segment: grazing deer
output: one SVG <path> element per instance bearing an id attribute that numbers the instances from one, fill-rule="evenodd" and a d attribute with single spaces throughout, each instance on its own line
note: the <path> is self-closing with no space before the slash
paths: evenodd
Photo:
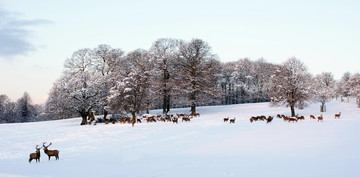
<path id="1" fill-rule="evenodd" d="M 270 123 L 273 119 L 273 117 L 269 116 L 268 115 L 267 122 L 268 123 Z"/>
<path id="2" fill-rule="evenodd" d="M 225 118 L 224 117 L 224 122 L 227 122 L 229 119 L 229 117 Z"/>
<path id="3" fill-rule="evenodd" d="M 189 114 L 195 117 L 200 116 L 200 114 L 198 113 L 193 113 Z"/>
<path id="4" fill-rule="evenodd" d="M 48 147 L 53 144 L 50 142 L 51 143 L 47 146 L 45 146 L 46 141 L 45 143 L 44 141 L 43 146 L 45 154 L 47 154 L 49 158 L 49 161 L 51 156 L 55 156 L 56 160 L 60 159 L 59 158 L 59 151 L 57 150 L 48 150 Z"/>
<path id="5" fill-rule="evenodd" d="M 290 118 L 286 116 L 283 117 L 284 121 L 286 121 L 290 122 Z"/>
<path id="6" fill-rule="evenodd" d="M 281 118 L 281 115 L 279 114 L 277 114 L 277 118 Z"/>
<path id="7" fill-rule="evenodd" d="M 288 121 L 291 122 L 297 122 L 298 120 L 298 119 L 290 117 L 289 119 L 288 117 Z"/>
<path id="8" fill-rule="evenodd" d="M 187 122 L 190 122 L 190 118 L 186 117 L 183 117 L 182 119 L 182 123 L 183 121 Z"/>
<path id="9" fill-rule="evenodd" d="M 318 123 L 320 120 L 323 121 L 323 116 L 322 115 L 318 117 Z"/>
<path id="10" fill-rule="evenodd" d="M 311 120 L 312 119 L 316 119 L 314 115 L 310 115 Z"/>
<path id="11" fill-rule="evenodd" d="M 229 120 L 231 125 L 232 122 L 233 123 L 235 123 L 235 119 L 237 118 L 234 118 Z"/>
<path id="12" fill-rule="evenodd" d="M 167 117 L 166 120 L 167 122 L 171 122 L 171 118 L 169 117 Z"/>
<path id="13" fill-rule="evenodd" d="M 305 117 L 304 116 L 300 116 L 300 118 L 298 115 L 297 119 L 300 120 L 305 120 Z"/>
<path id="14" fill-rule="evenodd" d="M 39 148 L 37 144 L 36 146 L 35 149 L 36 147 L 36 152 L 35 153 L 31 153 L 30 155 L 29 162 L 30 164 L 32 160 L 35 159 L 37 163 L 39 161 L 40 163 L 40 151 L 41 147 Z"/>
<path id="15" fill-rule="evenodd" d="M 137 123 L 141 123 L 141 119 L 139 118 L 137 118 Z"/>
<path id="16" fill-rule="evenodd" d="M 161 118 L 160 121 L 165 122 L 166 121 L 165 118 Z"/>
<path id="17" fill-rule="evenodd" d="M 335 114 L 335 119 L 338 118 L 340 118 L 341 114 L 341 112 L 338 113 L 340 114 Z"/>

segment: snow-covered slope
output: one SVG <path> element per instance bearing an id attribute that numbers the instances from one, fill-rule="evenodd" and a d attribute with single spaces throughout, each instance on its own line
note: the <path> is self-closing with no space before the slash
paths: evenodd
<path id="1" fill-rule="evenodd" d="M 168 177 L 173 176 L 229 176 L 304 177 L 359 176 L 358 163 L 360 159 L 360 110 L 355 104 L 333 101 L 327 104 L 327 112 L 323 114 L 324 122 L 309 119 L 309 114 L 320 115 L 319 104 L 313 104 L 303 110 L 297 110 L 297 114 L 306 116 L 304 121 L 291 123 L 275 118 L 271 123 L 261 122 L 250 123 L 249 117 L 259 115 L 274 116 L 278 114 L 289 115 L 289 108 L 271 107 L 266 103 L 203 107 L 198 108 L 201 117 L 195 118 L 190 122 L 182 122 L 178 124 L 158 122 L 137 124 L 133 127 L 127 124 L 99 124 L 95 126 L 80 126 L 81 119 L 75 119 L 30 123 L 0 125 L 0 177 L 5 176 L 125 176 L 133 177 L 138 176 Z M 49 149 L 58 149 L 60 153 L 60 160 L 55 161 L 54 157 L 49 161 L 46 154 L 41 149 L 41 162 L 28 164 L 29 154 L 35 151 L 35 145 L 42 145 L 43 142 L 53 142 Z M 223 123 L 223 117 L 236 117 L 236 124 Z M 189 109 L 175 109 L 172 113 L 187 113 Z M 334 113 L 342 112 L 340 119 L 334 119 Z M 151 113 L 156 114 L 160 110 L 156 110 Z"/>

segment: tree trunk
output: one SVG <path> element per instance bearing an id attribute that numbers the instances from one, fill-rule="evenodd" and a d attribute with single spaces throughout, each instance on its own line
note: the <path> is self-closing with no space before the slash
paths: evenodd
<path id="1" fill-rule="evenodd" d="M 324 109 L 325 104 L 323 102 L 320 106 L 320 112 L 325 112 Z"/>
<path id="2" fill-rule="evenodd" d="M 130 113 L 132 114 L 132 126 L 133 128 L 136 121 L 136 117 L 135 112 Z"/>
<path id="3" fill-rule="evenodd" d="M 195 103 L 192 103 L 191 106 L 191 114 L 197 113 L 196 112 L 196 107 Z"/>
<path id="4" fill-rule="evenodd" d="M 81 115 L 82 118 L 82 121 L 80 125 L 87 125 L 87 119 L 88 113 L 84 112 L 79 114 Z"/>
<path id="5" fill-rule="evenodd" d="M 108 111 L 104 109 L 103 108 L 104 115 L 104 119 L 105 121 L 108 114 Z"/>
<path id="6" fill-rule="evenodd" d="M 291 110 L 291 117 L 295 117 L 295 110 L 294 106 L 290 106 Z"/>

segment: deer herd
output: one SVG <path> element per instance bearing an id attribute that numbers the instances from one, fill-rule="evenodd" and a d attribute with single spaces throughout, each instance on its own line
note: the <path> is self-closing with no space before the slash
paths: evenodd
<path id="1" fill-rule="evenodd" d="M 293 117 L 277 114 L 277 116 L 275 117 L 282 119 L 286 122 L 297 122 L 300 120 L 305 120 L 305 116 L 294 115 L 296 116 L 294 117 Z M 272 115 L 267 117 L 263 115 L 260 116 L 253 116 L 249 119 L 251 124 L 252 123 L 255 121 L 265 121 L 268 123 L 270 123 L 273 119 Z M 314 115 L 310 115 L 309 118 L 310 119 L 314 119 L 319 121 L 317 122 L 323 121 L 324 119 L 323 115 L 318 116 L 317 119 Z M 226 122 L 235 123 L 235 118 L 231 119 L 228 118 L 230 117 L 227 117 L 222 119 L 224 120 L 222 121 Z M 338 113 L 340 114 L 335 114 L 335 119 L 339 119 L 341 115 L 341 112 Z"/>
<path id="2" fill-rule="evenodd" d="M 181 122 L 189 122 L 195 117 L 199 117 L 200 115 L 199 113 L 187 114 L 183 113 L 179 113 L 175 115 L 173 114 L 162 116 L 164 115 L 149 115 L 147 114 L 142 116 L 141 118 L 137 117 L 136 119 L 136 123 L 140 123 L 145 122 L 149 123 L 164 122 L 172 122 L 178 124 L 179 120 L 181 120 Z M 122 117 L 120 118 L 115 118 L 105 119 L 100 119 L 98 118 L 93 125 L 95 125 L 98 123 L 102 123 L 109 124 L 110 121 L 113 125 L 114 124 L 117 122 L 118 122 L 122 124 L 127 124 L 125 123 L 131 124 L 133 120 L 131 117 Z"/>
<path id="3" fill-rule="evenodd" d="M 44 153 L 48 155 L 49 161 L 51 156 L 54 156 L 56 160 L 59 160 L 59 151 L 57 150 L 48 150 L 48 147 L 53 144 L 50 142 L 46 147 L 45 143 L 47 142 L 44 142 L 43 145 L 43 147 L 39 147 L 39 145 L 36 145 L 36 152 L 30 154 L 29 162 L 30 164 L 33 159 L 37 160 L 36 161 L 36 162 L 40 162 L 40 149 L 42 148 L 44 149 Z"/>

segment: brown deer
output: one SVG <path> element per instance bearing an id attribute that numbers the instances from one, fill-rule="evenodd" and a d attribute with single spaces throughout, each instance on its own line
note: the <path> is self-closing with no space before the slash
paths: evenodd
<path id="1" fill-rule="evenodd" d="M 312 119 L 316 119 L 314 115 L 310 115 L 311 120 Z"/>
<path id="2" fill-rule="evenodd" d="M 287 119 L 289 120 L 287 121 L 292 122 L 297 122 L 298 120 L 298 119 L 291 117 Z"/>
<path id="3" fill-rule="evenodd" d="M 300 120 L 305 120 L 305 117 L 303 116 L 298 116 L 297 119 Z"/>
<path id="4" fill-rule="evenodd" d="M 340 114 L 335 114 L 335 119 L 338 118 L 340 118 L 341 114 L 341 112 L 338 113 Z"/>
<path id="5" fill-rule="evenodd" d="M 266 119 L 268 124 L 269 123 L 273 120 L 273 117 L 269 116 L 268 117 L 268 118 Z"/>
<path id="6" fill-rule="evenodd" d="M 234 118 L 229 120 L 230 124 L 233 123 L 235 123 L 235 119 L 237 118 Z"/>
<path id="7" fill-rule="evenodd" d="M 320 120 L 323 121 L 323 116 L 321 115 L 322 116 L 318 116 L 318 123 Z"/>
<path id="8" fill-rule="evenodd" d="M 186 117 L 183 117 L 182 119 L 182 123 L 183 121 L 187 122 L 190 122 L 190 118 Z"/>
<path id="9" fill-rule="evenodd" d="M 32 160 L 35 159 L 37 163 L 39 161 L 40 163 L 40 151 L 41 147 L 39 148 L 37 144 L 36 146 L 35 149 L 36 147 L 36 152 L 35 153 L 31 153 L 30 155 L 29 162 L 30 164 Z"/>
<path id="10" fill-rule="evenodd" d="M 224 122 L 227 122 L 229 119 L 229 117 L 225 118 L 224 117 Z"/>
<path id="11" fill-rule="evenodd" d="M 49 158 L 49 161 L 51 156 L 55 156 L 56 160 L 60 159 L 59 158 L 59 151 L 57 150 L 48 150 L 48 147 L 53 144 L 50 142 L 51 143 L 47 146 L 45 146 L 46 141 L 45 143 L 44 141 L 43 146 L 45 154 L 47 154 Z"/>
<path id="12" fill-rule="evenodd" d="M 173 121 L 173 123 L 178 123 L 178 118 L 175 118 L 171 121 Z"/>

